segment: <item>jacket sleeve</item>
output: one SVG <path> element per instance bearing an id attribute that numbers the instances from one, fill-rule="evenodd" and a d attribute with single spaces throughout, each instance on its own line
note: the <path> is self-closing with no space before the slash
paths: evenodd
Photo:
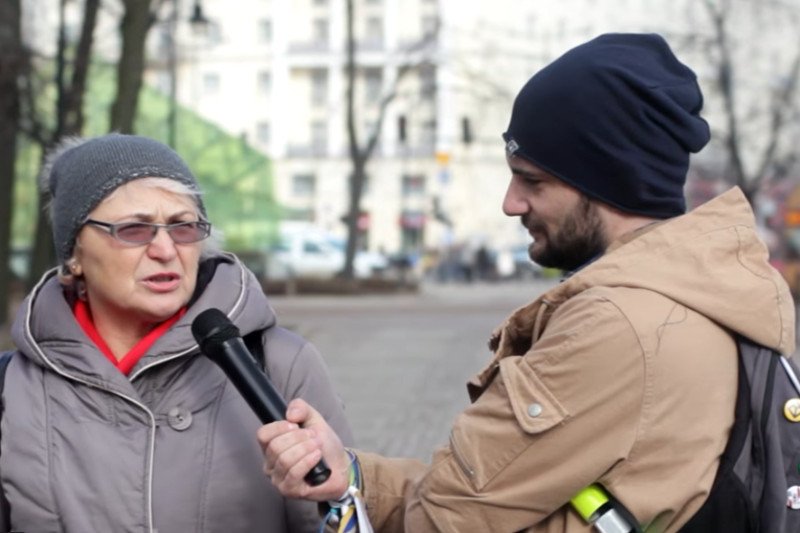
<path id="1" fill-rule="evenodd" d="M 528 353 L 498 358 L 496 371 L 477 400 L 458 416 L 452 429 L 449 444 L 436 452 L 429 468 L 359 453 L 364 473 L 364 492 L 372 521 L 387 526 L 380 531 L 432 532 L 437 531 L 520 531 L 538 523 L 565 505 L 574 494 L 597 479 L 628 454 L 634 441 L 642 403 L 644 366 L 642 352 L 632 329 L 615 305 L 597 298 L 574 298 L 563 305 L 550 320 L 545 333 Z"/>
<path id="2" fill-rule="evenodd" d="M 302 398 L 320 412 L 328 423 L 336 432 L 345 446 L 352 446 L 354 442 L 351 428 L 345 417 L 343 402 L 334 389 L 325 362 L 316 348 L 301 337 L 283 328 L 273 327 L 268 329 L 265 335 L 265 355 L 267 362 L 267 369 L 271 380 L 287 401 L 296 398 Z M 293 532 L 318 531 L 322 518 L 319 514 L 316 503 L 299 500 L 286 499 L 285 503 L 286 507 L 288 530 Z"/>
<path id="3" fill-rule="evenodd" d="M 301 337 L 280 327 L 273 327 L 266 331 L 265 356 L 267 360 L 267 368 L 271 379 L 287 401 L 296 398 L 302 398 L 322 414 L 330 426 L 335 430 L 345 446 L 353 446 L 354 442 L 352 431 L 344 413 L 344 402 L 334 389 L 326 363 L 315 346 Z"/>

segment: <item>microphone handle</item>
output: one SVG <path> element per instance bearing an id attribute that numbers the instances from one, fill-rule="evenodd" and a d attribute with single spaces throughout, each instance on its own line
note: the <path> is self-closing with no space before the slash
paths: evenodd
<path id="1" fill-rule="evenodd" d="M 217 354 L 213 359 L 228 377 L 263 424 L 285 419 L 286 403 L 264 373 L 258 366 L 241 338 L 241 336 L 223 343 L 220 351 L 225 353 Z M 324 483 L 332 473 L 323 458 L 318 463 L 307 473 L 304 479 L 309 485 L 315 486 Z"/>

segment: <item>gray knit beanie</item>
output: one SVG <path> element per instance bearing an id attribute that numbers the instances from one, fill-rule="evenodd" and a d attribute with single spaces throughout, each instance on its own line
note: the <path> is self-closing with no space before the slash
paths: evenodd
<path id="1" fill-rule="evenodd" d="M 198 192 L 196 200 L 205 219 L 205 209 L 199 196 L 200 188 L 190 169 L 177 153 L 162 143 L 145 137 L 113 133 L 95 138 L 69 140 L 50 153 L 42 177 L 42 186 L 51 198 L 50 212 L 56 253 L 60 264 L 71 257 L 77 235 L 90 212 L 118 187 L 135 179 L 152 177 L 173 179 Z"/>

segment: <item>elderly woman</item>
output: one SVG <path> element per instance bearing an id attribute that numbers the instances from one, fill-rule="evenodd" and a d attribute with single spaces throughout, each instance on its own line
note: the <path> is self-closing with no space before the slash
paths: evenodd
<path id="1" fill-rule="evenodd" d="M 219 368 L 201 354 L 189 328 L 195 316 L 211 307 L 225 312 L 247 339 L 255 339 L 266 362 L 265 371 L 286 399 L 302 397 L 317 407 L 346 442 L 352 439 L 339 397 L 334 393 L 323 360 L 311 344 L 276 325 L 276 317 L 254 276 L 232 255 L 211 250 L 206 244 L 211 230 L 194 176 L 177 154 L 159 142 L 136 136 L 112 134 L 65 146 L 53 154 L 45 179 L 52 199 L 51 215 L 59 268 L 46 274 L 21 306 L 11 334 L 19 351 L 9 363 L 5 380 L 0 467 L 3 500 L 0 506 L 0 531 L 97 532 L 296 532 L 317 530 L 319 520 L 315 504 L 284 500 L 261 472 L 262 456 L 255 434 L 261 423 Z"/>

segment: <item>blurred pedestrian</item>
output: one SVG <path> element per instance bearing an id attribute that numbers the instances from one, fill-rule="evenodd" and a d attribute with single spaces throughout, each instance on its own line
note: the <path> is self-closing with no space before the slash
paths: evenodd
<path id="1" fill-rule="evenodd" d="M 572 49 L 533 76 L 517 95 L 504 141 L 511 178 L 503 204 L 505 214 L 519 218 L 533 239 L 529 256 L 539 264 L 569 272 L 563 282 L 512 315 L 497 329 L 490 342 L 495 357 L 467 386 L 472 404 L 455 419 L 449 443 L 435 452 L 431 465 L 344 448 L 318 412 L 299 400 L 289 405 L 288 420 L 264 426 L 258 434 L 265 451 L 265 470 L 283 494 L 336 503 L 351 484 L 350 494 L 363 494 L 369 518 L 378 531 L 446 532 L 587 532 L 590 528 L 570 506 L 570 499 L 590 485 L 602 486 L 644 531 L 676 532 L 699 510 L 710 491 L 733 421 L 738 376 L 736 334 L 790 355 L 794 349 L 794 308 L 785 282 L 767 262 L 767 249 L 758 237 L 753 211 L 737 187 L 686 214 L 683 190 L 690 157 L 709 141 L 709 126 L 700 116 L 703 98 L 694 73 L 677 59 L 663 38 L 654 34 L 606 34 Z M 335 472 L 327 484 L 311 488 L 302 477 L 322 454 Z"/>
<path id="2" fill-rule="evenodd" d="M 494 260 L 492 254 L 485 244 L 481 244 L 475 254 L 475 269 L 478 279 L 484 281 L 495 279 L 495 273 Z"/>
<path id="3" fill-rule="evenodd" d="M 167 146 L 145 137 L 114 134 L 69 142 L 52 153 L 42 181 L 51 198 L 50 212 L 59 267 L 46 273 L 21 306 L 12 331 L 18 352 L 13 355 L 5 377 L 2 428 L 0 531 L 123 532 L 284 532 L 315 531 L 318 520 L 314 503 L 284 499 L 261 473 L 262 454 L 254 434 L 261 423 L 219 368 L 201 354 L 189 328 L 195 316 L 211 307 L 222 309 L 250 342 L 278 390 L 288 398 L 303 397 L 321 411 L 344 443 L 353 440 L 339 398 L 333 390 L 323 361 L 313 345 L 276 325 L 276 317 L 255 278 L 234 255 L 219 251 L 208 239 L 211 229 L 195 178 L 183 160 Z"/>

